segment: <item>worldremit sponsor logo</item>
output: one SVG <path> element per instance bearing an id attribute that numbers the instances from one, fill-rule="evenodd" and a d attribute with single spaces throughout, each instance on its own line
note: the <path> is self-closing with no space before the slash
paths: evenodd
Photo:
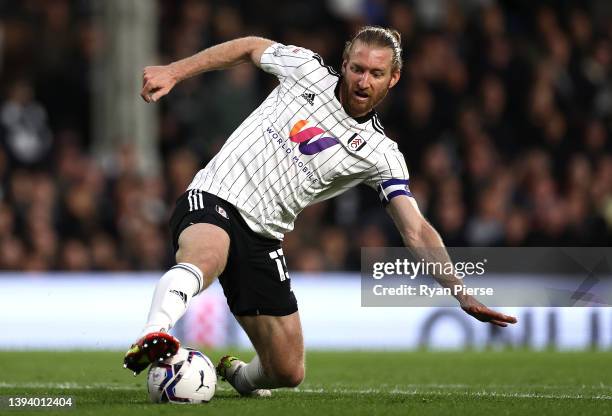
<path id="1" fill-rule="evenodd" d="M 301 120 L 295 123 L 290 131 L 289 138 L 293 143 L 299 143 L 299 151 L 305 155 L 313 155 L 318 153 L 339 143 L 338 139 L 334 137 L 320 137 L 315 140 L 311 140 L 316 137 L 325 133 L 324 129 L 314 126 L 310 127 L 306 127 L 308 120 Z"/>

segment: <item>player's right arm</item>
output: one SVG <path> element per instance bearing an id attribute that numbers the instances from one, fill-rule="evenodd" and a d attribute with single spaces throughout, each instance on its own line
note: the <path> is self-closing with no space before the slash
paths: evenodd
<path id="1" fill-rule="evenodd" d="M 378 191 L 380 198 L 394 222 L 403 239 L 405 245 L 419 258 L 433 264 L 450 264 L 451 260 L 444 244 L 439 234 L 422 215 L 414 198 L 408 187 L 409 181 L 408 172 L 403 155 L 399 151 L 396 144 L 394 143 L 374 160 L 375 173 L 364 182 Z M 462 280 L 458 278 L 451 272 L 433 276 L 439 284 L 446 288 L 450 288 L 455 297 L 464 311 L 475 318 L 481 321 L 504 327 L 517 322 L 515 317 L 503 314 L 488 308 L 472 296 L 464 294 L 461 290 L 455 291 L 458 286 L 460 290 L 465 285 Z"/>
<path id="2" fill-rule="evenodd" d="M 275 42 L 261 37 L 250 36 L 222 43 L 206 49 L 190 57 L 162 66 L 149 66 L 144 68 L 143 75 L 143 87 L 140 96 L 147 102 L 155 102 L 165 95 L 179 82 L 183 80 L 205 72 L 229 68 L 245 62 L 251 62 L 261 68 L 261 57 L 265 50 Z"/>
<path id="3" fill-rule="evenodd" d="M 430 263 L 449 264 L 451 260 L 439 234 L 422 215 L 413 197 L 405 194 L 399 194 L 390 200 L 387 206 L 387 210 L 403 238 L 405 245 L 421 258 Z M 517 322 L 516 318 L 496 311 L 487 307 L 472 296 L 464 294 L 460 291 L 455 292 L 454 287 L 462 288 L 464 284 L 462 280 L 458 278 L 452 273 L 433 276 L 441 286 L 451 289 L 452 293 L 459 293 L 455 297 L 464 311 L 480 321 L 503 327 Z"/>

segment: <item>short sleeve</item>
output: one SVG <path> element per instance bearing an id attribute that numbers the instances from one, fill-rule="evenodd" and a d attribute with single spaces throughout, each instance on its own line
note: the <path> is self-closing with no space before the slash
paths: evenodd
<path id="1" fill-rule="evenodd" d="M 394 198 L 402 195 L 410 197 L 414 197 L 409 188 L 409 173 L 403 155 L 397 148 L 396 143 L 385 152 L 379 154 L 374 162 L 375 163 L 373 175 L 365 180 L 365 184 L 376 190 L 381 201 L 385 206 Z"/>
<path id="2" fill-rule="evenodd" d="M 284 45 L 279 43 L 275 43 L 268 47 L 262 54 L 260 64 L 263 70 L 276 76 L 281 80 L 287 77 L 304 70 L 308 63 L 317 59 L 318 56 L 311 50 L 291 45 Z"/>

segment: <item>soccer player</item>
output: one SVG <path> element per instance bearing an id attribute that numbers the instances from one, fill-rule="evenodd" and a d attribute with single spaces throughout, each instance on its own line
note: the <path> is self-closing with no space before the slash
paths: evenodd
<path id="1" fill-rule="evenodd" d="M 284 234 L 292 230 L 296 216 L 308 205 L 333 197 L 362 182 L 375 189 L 402 236 L 405 245 L 414 249 L 444 246 L 439 235 L 421 214 L 409 189 L 409 177 L 405 161 L 396 144 L 386 136 L 374 109 L 399 80 L 402 66 L 400 36 L 397 31 L 376 27 L 364 27 L 346 44 L 340 73 L 325 65 L 318 54 L 297 46 L 288 46 L 258 37 L 245 37 L 214 46 L 185 59 L 163 66 L 151 66 L 144 69 L 142 98 L 151 104 L 169 93 L 178 82 L 204 72 L 222 69 L 249 62 L 278 78 L 279 84 L 264 101 L 232 134 L 219 152 L 195 177 L 185 193 L 178 201 L 170 222 L 177 264 L 162 277 L 156 287 L 146 325 L 139 339 L 126 354 L 124 365 L 137 374 L 154 361 L 173 355 L 179 347 L 178 340 L 166 333 L 185 312 L 191 299 L 205 289 L 218 277 L 230 309 L 251 340 L 258 355 L 247 364 L 234 357 L 223 357 L 216 370 L 242 395 L 269 395 L 272 388 L 298 386 L 304 378 L 304 346 L 296 299 L 291 289 L 281 244 Z M 457 295 L 460 306 L 478 320 L 501 326 L 516 322 L 515 318 L 489 309 L 470 296 Z M 421 256 L 430 261 L 449 261 L 446 250 L 433 250 L 444 253 L 435 255 L 422 250 Z M 453 276 L 435 276 L 445 288 L 463 284 Z"/>

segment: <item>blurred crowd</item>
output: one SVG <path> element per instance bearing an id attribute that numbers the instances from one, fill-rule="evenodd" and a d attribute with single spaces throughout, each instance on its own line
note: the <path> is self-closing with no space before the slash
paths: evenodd
<path id="1" fill-rule="evenodd" d="M 605 1 L 558 1 L 552 2 L 462 0 L 357 0 L 239 1 L 159 0 L 159 63 L 169 63 L 214 44 L 252 33 L 312 49 L 338 69 L 344 42 L 363 24 L 391 26 L 401 31 L 405 62 L 402 78 L 378 110 L 387 135 L 397 141 L 411 172 L 410 186 L 424 214 L 438 230 L 448 246 L 575 246 L 608 245 L 612 236 L 612 60 L 612 11 Z M 25 0 L 20 2 L 0 1 L 0 268 L 6 270 L 161 270 L 173 263 L 167 221 L 176 198 L 184 191 L 195 172 L 212 157 L 236 126 L 254 109 L 276 84 L 276 79 L 246 64 L 223 72 L 205 74 L 182 83 L 159 103 L 160 140 L 157 144 L 164 166 L 159 175 L 143 177 L 134 169 L 135 151 L 129 144 L 117 149 L 113 162 L 102 165 L 91 151 L 90 77 L 95 53 L 104 46 L 104 32 L 97 26 L 89 2 L 64 0 Z M 361 247 L 401 245 L 401 240 L 372 190 L 360 186 L 335 199 L 307 208 L 299 217 L 294 231 L 286 236 L 284 248 L 291 271 L 357 271 Z"/>

